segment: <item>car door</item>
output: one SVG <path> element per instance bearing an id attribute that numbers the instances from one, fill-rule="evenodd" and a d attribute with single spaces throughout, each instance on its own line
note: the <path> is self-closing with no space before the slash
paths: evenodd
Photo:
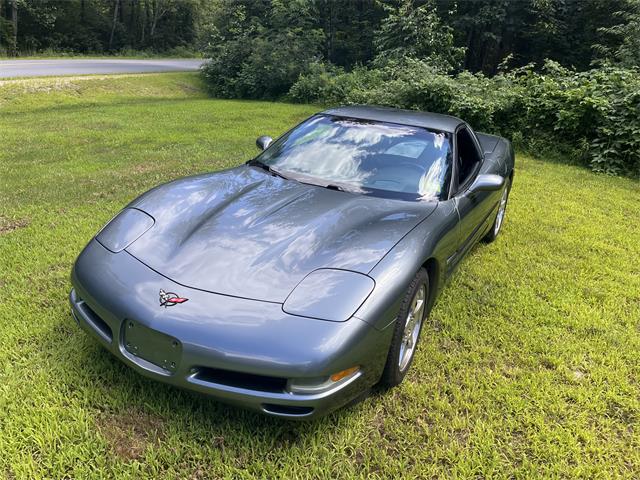
<path id="1" fill-rule="evenodd" d="M 485 173 L 484 157 L 478 141 L 474 133 L 468 125 L 462 125 L 455 131 L 454 146 L 454 169 L 452 183 L 453 198 L 459 218 L 458 243 L 457 250 L 454 257 L 450 259 L 451 267 L 455 266 L 460 260 L 485 232 L 488 224 L 493 220 L 492 214 L 497 206 L 501 191 L 480 191 L 472 192 L 469 188 L 479 173 Z"/>

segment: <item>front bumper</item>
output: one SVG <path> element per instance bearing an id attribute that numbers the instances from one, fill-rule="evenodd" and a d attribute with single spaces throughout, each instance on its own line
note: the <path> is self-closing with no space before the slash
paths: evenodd
<path id="1" fill-rule="evenodd" d="M 390 329 L 380 332 L 365 322 L 356 318 L 341 322 L 322 321 L 285 314 L 280 303 L 263 302 L 221 295 L 181 286 L 150 269 L 126 252 L 111 253 L 93 239 L 80 255 L 72 272 L 71 308 L 76 321 L 114 355 L 141 374 L 173 385 L 211 395 L 220 400 L 280 417 L 308 418 L 324 414 L 349 402 L 377 382 L 384 366 L 390 340 Z M 327 391 L 311 394 L 289 393 L 286 388 L 286 380 L 327 376 L 355 365 L 361 366 L 357 374 Z M 160 306 L 159 289 L 188 298 L 188 302 L 168 307 Z"/>

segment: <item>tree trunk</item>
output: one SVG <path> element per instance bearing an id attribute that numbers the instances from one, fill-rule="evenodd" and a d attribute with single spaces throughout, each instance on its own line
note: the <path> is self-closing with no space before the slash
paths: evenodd
<path id="1" fill-rule="evenodd" d="M 469 31 L 467 36 L 466 49 L 464 63 L 464 70 L 471 70 L 472 60 L 475 54 L 474 45 L 473 40 L 475 32 L 475 28 L 472 26 Z"/>
<path id="2" fill-rule="evenodd" d="M 152 21 L 150 32 L 150 37 L 153 38 L 155 31 L 157 23 L 158 15 L 158 0 L 153 0 L 153 4 Z"/>
<path id="3" fill-rule="evenodd" d="M 18 56 L 18 42 L 17 38 L 18 30 L 18 11 L 17 0 L 11 0 L 11 20 L 13 29 L 12 36 L 12 46 L 11 48 L 12 52 L 12 56 Z"/>
<path id="4" fill-rule="evenodd" d="M 135 24 L 136 16 L 136 0 L 130 0 L 129 9 L 130 7 L 128 26 L 128 34 L 129 40 L 133 47 L 136 48 L 138 47 L 137 43 L 137 39 L 136 22 Z"/>
<path id="5" fill-rule="evenodd" d="M 114 11 L 112 26 L 109 43 L 109 50 L 112 50 L 112 48 L 114 37 L 115 30 L 118 17 L 119 6 L 120 0 L 115 0 Z"/>
<path id="6" fill-rule="evenodd" d="M 145 39 L 145 35 L 148 22 L 149 14 L 149 8 L 147 0 L 144 0 L 144 15 L 142 19 L 142 23 L 141 44 L 144 49 Z"/>
<path id="7" fill-rule="evenodd" d="M 329 30 L 327 38 L 328 47 L 327 50 L 327 58 L 333 60 L 333 37 L 334 33 L 333 31 L 334 27 L 333 22 L 333 0 L 328 0 L 329 8 Z"/>
<path id="8" fill-rule="evenodd" d="M 157 25 L 158 20 L 163 16 L 166 11 L 161 8 L 162 0 L 153 0 L 152 23 L 150 33 L 150 38 L 153 38 Z"/>
<path id="9" fill-rule="evenodd" d="M 334 0 L 327 0 L 324 6 L 328 11 L 327 17 L 326 40 L 325 57 L 330 61 L 334 61 L 333 55 L 334 37 L 334 24 L 333 20 L 334 14 Z"/>

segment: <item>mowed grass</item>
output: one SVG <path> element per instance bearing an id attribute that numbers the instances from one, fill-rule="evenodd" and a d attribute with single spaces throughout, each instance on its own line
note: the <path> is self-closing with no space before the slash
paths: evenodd
<path id="1" fill-rule="evenodd" d="M 104 351 L 73 323 L 67 302 L 71 264 L 92 235 L 125 204 L 152 186 L 184 175 L 230 167 L 255 155 L 254 139 L 261 134 L 278 135 L 317 108 L 264 102 L 219 101 L 207 98 L 196 74 L 165 74 L 79 79 L 45 79 L 0 83 L 0 478 L 243 478 L 452 477 L 456 478 L 640 477 L 640 186 L 637 181 L 595 175 L 583 169 L 540 161 L 520 155 L 504 230 L 496 243 L 475 248 L 446 288 L 423 331 L 422 340 L 413 368 L 401 387 L 311 423 L 293 423 L 265 417 L 142 378 Z"/>

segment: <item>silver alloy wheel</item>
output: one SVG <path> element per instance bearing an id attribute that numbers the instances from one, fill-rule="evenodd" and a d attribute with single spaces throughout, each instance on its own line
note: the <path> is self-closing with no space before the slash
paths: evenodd
<path id="1" fill-rule="evenodd" d="M 405 326 L 401 343 L 400 348 L 398 365 L 401 372 L 405 370 L 410 362 L 415 350 L 421 325 L 423 321 L 424 314 L 424 310 L 426 303 L 426 286 L 422 284 L 415 294 L 411 302 L 408 315 L 405 320 Z"/>
<path id="2" fill-rule="evenodd" d="M 494 236 L 496 236 L 500 230 L 502 224 L 504 219 L 505 214 L 508 195 L 508 186 L 506 186 L 503 192 L 500 202 L 498 213 L 496 219 L 494 230 Z"/>

